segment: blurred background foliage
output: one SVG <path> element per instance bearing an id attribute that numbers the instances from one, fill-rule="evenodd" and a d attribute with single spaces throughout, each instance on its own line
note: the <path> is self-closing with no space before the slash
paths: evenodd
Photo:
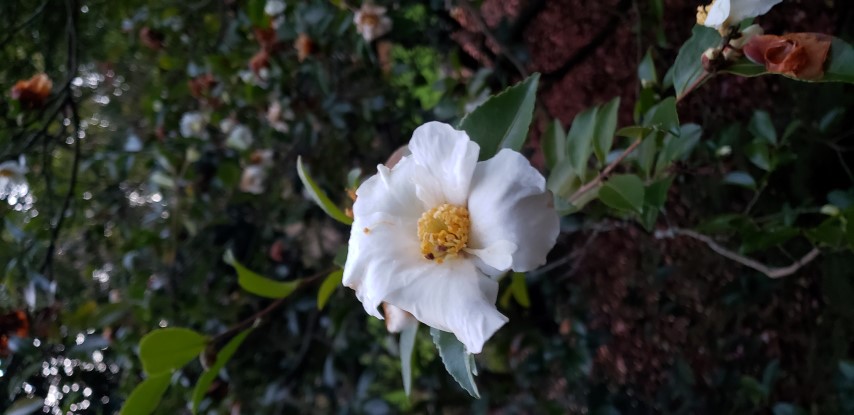
<path id="1" fill-rule="evenodd" d="M 347 189 L 408 140 L 413 128 L 429 120 L 457 121 L 492 94 L 536 71 L 543 73 L 528 154 L 541 170 L 554 168 L 538 144 L 564 128 L 583 110 L 621 97 L 614 110 L 620 127 L 642 122 L 643 115 L 670 95 L 662 78 L 690 33 L 697 1 L 640 0 L 482 1 L 382 1 L 394 26 L 376 39 L 362 38 L 352 18 L 360 3 L 316 0 L 288 1 L 278 10 L 265 0 L 167 1 L 12 0 L 0 3 L 0 162 L 26 160 L 25 184 L 2 192 L 0 232 L 0 409 L 9 413 L 114 414 L 144 377 L 137 354 L 140 338 L 158 327 L 187 327 L 214 337 L 263 311 L 265 317 L 207 391 L 200 408 L 202 413 L 585 413 L 608 414 L 679 413 L 854 413 L 854 231 L 854 188 L 849 158 L 854 134 L 854 92 L 850 85 L 809 85 L 779 78 L 715 78 L 679 105 L 674 125 L 697 139 L 658 169 L 634 156 L 625 170 L 668 182 L 650 215 L 633 215 L 599 202 L 563 219 L 561 236 L 544 269 L 527 274 L 522 296 L 516 279 L 503 281 L 500 310 L 511 318 L 478 357 L 481 400 L 473 400 L 447 375 L 423 326 L 416 341 L 413 396 L 403 394 L 397 343 L 380 321 L 367 317 L 350 289 L 337 288 L 322 311 L 317 306 L 318 277 L 267 313 L 270 301 L 241 290 L 233 268 L 221 260 L 226 249 L 249 268 L 279 281 L 327 275 L 349 230 L 326 216 L 304 193 L 295 169 L 298 154 L 336 204 L 348 207 Z M 843 1 L 809 2 L 792 0 L 760 20 L 767 31 L 822 31 L 852 41 L 854 6 Z M 721 257 L 701 242 L 671 232 L 680 227 L 698 230 L 741 254 L 782 267 L 817 245 L 821 257 L 789 277 L 773 279 Z M 209 362 L 200 358 L 176 373 L 156 413 L 187 413 L 194 384 Z M 54 83 L 47 101 L 28 106 L 5 91 L 37 73 L 45 73 Z"/>

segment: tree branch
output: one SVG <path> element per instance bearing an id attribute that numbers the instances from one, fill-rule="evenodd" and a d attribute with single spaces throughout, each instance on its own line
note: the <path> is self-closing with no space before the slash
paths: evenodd
<path id="1" fill-rule="evenodd" d="M 713 251 L 731 260 L 760 272 L 771 278 L 782 278 L 793 274 L 814 260 L 820 253 L 819 248 L 814 248 L 801 258 L 797 260 L 790 265 L 785 267 L 771 267 L 755 260 L 741 255 L 730 250 L 718 244 L 710 237 L 691 230 L 676 228 L 656 232 L 656 237 L 661 238 L 676 235 L 686 236 L 704 243 Z"/>
<path id="2" fill-rule="evenodd" d="M 482 34 L 490 41 L 495 44 L 498 48 L 501 56 L 511 63 L 517 71 L 522 77 L 527 77 L 529 74 L 522 64 L 502 42 L 497 39 L 483 20 L 478 10 L 473 7 L 469 1 L 465 0 L 459 0 L 458 2 L 459 6 L 465 10 L 474 20 Z"/>
<path id="3" fill-rule="evenodd" d="M 585 194 L 597 186 L 601 184 L 624 159 L 640 145 L 644 138 L 639 138 L 628 147 L 611 163 L 602 170 L 596 178 L 584 185 L 571 195 L 568 199 L 569 203 L 573 203 L 579 199 Z"/>

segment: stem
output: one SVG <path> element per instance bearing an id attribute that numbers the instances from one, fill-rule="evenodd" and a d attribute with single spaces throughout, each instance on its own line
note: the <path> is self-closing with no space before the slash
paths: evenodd
<path id="1" fill-rule="evenodd" d="M 602 170 L 597 177 L 580 188 L 567 199 L 572 204 L 594 188 L 601 184 L 619 164 L 632 152 L 640 145 L 644 138 L 639 138 L 635 141 L 621 153 L 618 157 Z"/>
<path id="2" fill-rule="evenodd" d="M 730 250 L 718 244 L 711 238 L 707 236 L 691 230 L 676 228 L 657 232 L 657 237 L 662 237 L 675 234 L 676 235 L 686 236 L 704 243 L 713 251 L 731 260 L 760 272 L 774 279 L 788 276 L 793 274 L 814 260 L 820 253 L 819 249 L 815 247 L 805 255 L 788 266 L 784 267 L 771 267 L 755 260 L 741 255 Z"/>

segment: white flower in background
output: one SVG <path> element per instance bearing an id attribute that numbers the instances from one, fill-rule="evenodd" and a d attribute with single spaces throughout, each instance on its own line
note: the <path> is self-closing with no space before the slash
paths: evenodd
<path id="1" fill-rule="evenodd" d="M 357 30 L 367 42 L 371 42 L 376 39 L 384 35 L 390 31 L 392 27 L 392 21 L 386 14 L 386 8 L 367 3 L 364 3 L 359 10 L 355 13 L 354 20 Z"/>
<path id="2" fill-rule="evenodd" d="M 284 133 L 289 133 L 289 127 L 285 120 L 290 121 L 294 119 L 294 114 L 290 107 L 284 109 L 281 103 L 277 99 L 269 105 L 266 115 L 266 118 L 271 127 L 277 131 Z"/>
<path id="3" fill-rule="evenodd" d="M 276 16 L 284 12 L 286 8 L 285 2 L 281 0 L 267 0 L 264 9 L 265 14 L 272 16 Z"/>
<path id="4" fill-rule="evenodd" d="M 256 150 L 251 154 L 250 159 L 250 163 L 256 165 L 263 166 L 261 167 L 269 168 L 273 166 L 274 158 L 274 154 L 273 150 L 267 149 L 261 150 Z"/>
<path id="5" fill-rule="evenodd" d="M 232 118 L 228 117 L 230 118 L 224 118 L 219 124 L 220 131 L 224 134 L 229 134 L 234 128 L 234 127 L 238 125 L 236 121 Z"/>
<path id="6" fill-rule="evenodd" d="M 717 29 L 721 31 L 727 30 L 729 26 L 738 24 L 745 19 L 759 16 L 765 14 L 774 6 L 782 2 L 782 0 L 714 0 L 710 5 L 698 7 L 697 20 L 698 24 Z"/>
<path id="7" fill-rule="evenodd" d="M 253 135 L 250 129 L 246 125 L 238 124 L 229 130 L 225 145 L 236 150 L 242 151 L 248 149 L 254 141 Z"/>
<path id="8" fill-rule="evenodd" d="M 195 137 L 204 139 L 208 139 L 208 134 L 206 127 L 208 123 L 208 119 L 206 115 L 199 112 L 188 112 L 183 114 L 180 123 L 180 132 L 182 136 L 186 138 Z"/>
<path id="9" fill-rule="evenodd" d="M 544 178 L 520 153 L 505 149 L 489 160 L 478 163 L 479 146 L 470 140 L 465 132 L 455 130 L 447 124 L 431 122 L 416 129 L 409 145 L 410 155 L 403 157 L 392 169 L 379 165 L 378 172 L 359 187 L 353 208 L 354 216 L 343 283 L 354 290 L 368 313 L 378 318 L 383 318 L 377 307 L 384 302 L 410 313 L 419 321 L 437 329 L 453 333 L 471 353 L 480 353 L 485 341 L 508 320 L 494 306 L 499 284 L 491 278 L 511 269 L 522 272 L 532 270 L 545 263 L 546 255 L 554 245 L 559 231 L 558 217 Z"/>
<path id="10" fill-rule="evenodd" d="M 29 187 L 26 178 L 27 169 L 25 160 L 22 156 L 18 161 L 11 160 L 0 163 L 0 200 L 6 199 L 10 205 L 14 205 L 29 192 Z"/>
<path id="11" fill-rule="evenodd" d="M 267 176 L 267 171 L 263 166 L 257 165 L 249 165 L 243 170 L 239 187 L 241 191 L 253 194 L 262 194 L 264 191 L 264 187 Z"/>

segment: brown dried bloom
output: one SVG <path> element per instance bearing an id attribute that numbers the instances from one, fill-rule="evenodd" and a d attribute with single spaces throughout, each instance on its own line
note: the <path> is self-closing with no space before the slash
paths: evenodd
<path id="1" fill-rule="evenodd" d="M 11 89 L 11 97 L 21 102 L 24 107 L 30 109 L 43 107 L 47 99 L 51 92 L 52 86 L 52 81 L 43 73 L 35 75 L 28 80 L 19 80 Z"/>
<path id="2" fill-rule="evenodd" d="M 296 50 L 298 55 L 298 59 L 301 63 L 309 56 L 312 54 L 315 48 L 315 45 L 313 41 L 308 35 L 304 33 L 300 33 L 294 43 L 294 47 Z"/>
<path id="3" fill-rule="evenodd" d="M 764 65 L 768 71 L 806 80 L 820 80 L 824 74 L 824 67 L 831 45 L 831 37 L 825 34 L 817 33 L 793 33 L 781 36 L 771 35 L 756 36 L 745 45 L 743 50 L 746 56 L 753 62 Z"/>

